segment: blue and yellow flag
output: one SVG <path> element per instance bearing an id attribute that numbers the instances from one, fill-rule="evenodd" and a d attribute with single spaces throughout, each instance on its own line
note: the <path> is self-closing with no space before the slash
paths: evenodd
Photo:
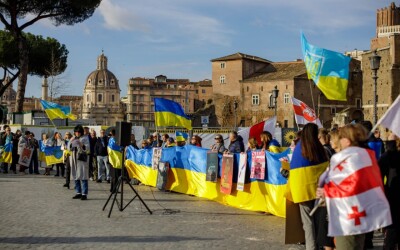
<path id="1" fill-rule="evenodd" d="M 166 126 L 183 127 L 189 130 L 192 130 L 192 123 L 189 117 L 185 114 L 184 110 L 180 104 L 176 102 L 167 99 L 161 98 L 154 98 L 155 110 L 155 126 Z"/>
<path id="2" fill-rule="evenodd" d="M 44 110 L 48 116 L 50 120 L 57 118 L 65 119 L 68 118 L 72 120 L 76 120 L 77 118 L 76 116 L 71 113 L 71 111 L 70 107 L 66 106 L 62 106 L 58 104 L 50 102 L 43 100 L 41 100 L 41 104 L 42 104 Z"/>
<path id="3" fill-rule="evenodd" d="M 188 138 L 188 134 L 184 132 L 178 131 L 175 132 L 176 140 L 178 142 L 186 141 Z"/>
<path id="4" fill-rule="evenodd" d="M 121 169 L 122 167 L 122 152 L 123 148 L 121 146 L 117 145 L 115 140 L 112 136 L 109 140 L 107 149 L 108 153 L 108 158 L 111 165 L 115 168 Z"/>
<path id="5" fill-rule="evenodd" d="M 46 165 L 51 165 L 61 163 L 63 163 L 63 150 L 61 150 L 61 146 L 46 146 L 42 144 L 43 145 L 41 150 L 43 150 L 45 157 Z"/>
<path id="6" fill-rule="evenodd" d="M 317 86 L 329 100 L 333 100 L 346 101 L 347 99 L 346 95 L 347 91 L 349 72 L 349 65 L 351 58 L 340 53 L 317 47 L 308 43 L 303 33 L 302 32 L 301 37 L 302 50 L 305 64 L 307 70 L 308 78 L 313 80 Z"/>
<path id="7" fill-rule="evenodd" d="M 8 163 L 12 163 L 12 153 L 13 145 L 11 137 L 7 136 L 7 138 L 4 146 L 0 147 L 1 152 L 0 161 L 1 162 Z"/>

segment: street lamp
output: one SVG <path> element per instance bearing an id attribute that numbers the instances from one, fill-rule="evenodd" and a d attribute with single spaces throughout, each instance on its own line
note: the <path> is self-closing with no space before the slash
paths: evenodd
<path id="1" fill-rule="evenodd" d="M 234 117 L 235 123 L 234 123 L 235 125 L 234 130 L 237 131 L 237 114 L 238 102 L 236 98 L 235 98 L 233 103 L 234 111 Z"/>
<path id="2" fill-rule="evenodd" d="M 272 96 L 274 100 L 275 116 L 276 118 L 277 114 L 277 98 L 279 93 L 279 89 L 278 91 L 277 87 L 276 85 L 272 91 Z"/>
<path id="3" fill-rule="evenodd" d="M 369 56 L 370 63 L 370 67 L 374 74 L 373 74 L 372 78 L 374 82 L 374 96 L 373 112 L 373 124 L 376 125 L 377 121 L 377 78 L 378 80 L 377 72 L 380 67 L 380 64 L 381 56 L 377 55 L 376 51 L 374 51 L 374 53 L 370 58 Z"/>

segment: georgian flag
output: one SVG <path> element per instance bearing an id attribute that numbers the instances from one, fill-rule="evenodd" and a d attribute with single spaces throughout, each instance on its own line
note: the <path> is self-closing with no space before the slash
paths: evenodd
<path id="1" fill-rule="evenodd" d="M 319 119 L 316 115 L 314 110 L 309 107 L 303 102 L 293 97 L 291 97 L 294 111 L 295 113 L 295 118 L 297 125 L 302 124 L 313 123 L 317 124 L 319 128 L 323 127 Z"/>
<path id="2" fill-rule="evenodd" d="M 271 118 L 267 120 L 266 120 L 247 128 L 241 129 L 243 130 L 238 131 L 238 135 L 242 136 L 244 144 L 246 145 L 248 141 L 249 137 L 250 138 L 254 136 L 259 144 L 261 143 L 260 138 L 260 136 L 263 131 L 267 131 L 274 135 L 275 133 L 276 120 L 276 116 L 275 116 Z"/>
<path id="3" fill-rule="evenodd" d="M 329 220 L 328 235 L 332 237 L 339 236 L 361 234 L 385 227 L 392 223 L 389 205 L 383 190 L 383 186 L 380 171 L 375 157 L 375 153 L 371 150 L 358 147 L 349 147 L 332 156 L 330 169 L 325 180 L 324 188 Z"/>

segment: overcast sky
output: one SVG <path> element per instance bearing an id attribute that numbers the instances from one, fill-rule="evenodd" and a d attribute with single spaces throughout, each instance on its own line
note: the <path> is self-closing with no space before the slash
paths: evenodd
<path id="1" fill-rule="evenodd" d="M 375 36 L 376 10 L 388 6 L 393 1 L 379 0 L 216 0 L 103 0 L 101 4 L 92 17 L 81 24 L 55 27 L 47 20 L 37 23 L 26 31 L 40 35 L 54 37 L 67 46 L 69 52 L 68 67 L 63 77 L 69 84 L 68 95 L 82 95 L 85 81 L 89 73 L 96 69 L 96 59 L 103 49 L 108 59 L 108 68 L 118 77 L 121 90 L 121 96 L 125 96 L 129 77 L 152 77 L 163 74 L 170 78 L 188 78 L 193 81 L 211 78 L 211 59 L 239 52 L 254 55 L 273 61 L 291 61 L 301 57 L 300 42 L 300 31 L 304 32 L 309 42 L 314 45 L 342 52 L 356 49 L 360 50 L 369 49 L 371 38 Z M 26 96 L 40 96 L 41 79 L 29 76 Z"/>

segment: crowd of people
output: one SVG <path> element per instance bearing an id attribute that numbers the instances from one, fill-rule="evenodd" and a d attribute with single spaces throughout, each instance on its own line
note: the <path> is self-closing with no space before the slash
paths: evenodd
<path id="1" fill-rule="evenodd" d="M 88 195 L 88 181 L 91 180 L 100 183 L 104 181 L 111 184 L 110 191 L 115 192 L 113 187 L 120 172 L 112 167 L 109 160 L 107 147 L 110 139 L 115 136 L 115 131 L 111 131 L 107 136 L 105 129 L 100 131 L 100 136 L 96 136 L 96 131 L 87 127 L 76 126 L 72 134 L 68 132 L 63 137 L 61 133 L 56 132 L 51 136 L 44 133 L 41 138 L 41 143 L 45 146 L 60 146 L 63 152 L 64 162 L 47 166 L 43 157 L 38 157 L 38 152 L 41 146 L 33 133 L 25 131 L 23 135 L 19 129 L 13 134 L 10 127 L 5 125 L 0 135 L 0 147 L 8 143 L 13 143 L 12 156 L 12 163 L 2 163 L 2 173 L 17 172 L 17 164 L 24 148 L 31 148 L 34 152 L 28 168 L 28 174 L 39 174 L 39 166 L 46 168 L 44 174 L 49 175 L 55 170 L 54 177 L 65 177 L 64 187 L 70 188 L 71 178 L 74 183 L 75 193 L 73 199 L 86 200 Z M 386 143 L 381 140 L 379 129 L 368 137 L 368 131 L 372 130 L 372 125 L 369 121 L 362 124 L 349 124 L 340 128 L 335 126 L 329 131 L 311 123 L 305 125 L 298 133 L 291 146 L 292 151 L 290 165 L 290 169 L 305 166 L 312 166 L 327 162 L 334 158 L 337 153 L 352 147 L 364 148 L 373 151 L 380 168 L 384 190 L 390 205 L 393 224 L 384 229 L 385 235 L 385 249 L 397 249 L 400 237 L 399 224 L 400 198 L 398 194 L 400 189 L 399 175 L 400 161 L 400 140 L 394 134 L 390 134 Z M 306 249 L 367 249 L 372 247 L 372 240 L 373 232 L 364 234 L 348 235 L 333 238 L 328 236 L 328 209 L 322 205 L 313 216 L 309 214 L 315 205 L 315 199 L 324 199 L 325 191 L 320 187 L 315 190 L 314 199 L 304 201 L 299 203 L 300 215 L 305 235 L 305 241 Z M 231 131 L 226 146 L 222 134 L 215 134 L 215 142 L 209 150 L 223 154 L 232 153 L 242 153 L 257 150 L 263 150 L 278 153 L 282 152 L 282 148 L 278 141 L 274 139 L 271 133 L 267 131 L 262 132 L 259 138 L 249 137 L 246 150 L 243 138 L 235 131 Z M 135 135 L 131 134 L 131 146 L 136 149 L 147 149 L 155 147 L 170 147 L 186 145 L 186 138 L 174 138 L 168 134 L 160 134 L 156 132 L 146 139 L 142 139 L 140 148 L 136 143 Z M 194 135 L 188 140 L 190 145 L 202 147 L 202 138 L 198 135 Z M 20 165 L 18 170 L 22 174 L 26 174 L 26 166 Z M 282 175 L 290 180 L 290 171 L 282 170 Z M 327 168 L 327 175 L 333 175 L 332 171 Z"/>
<path id="2" fill-rule="evenodd" d="M 342 128 L 335 127 L 330 131 L 322 128 L 318 129 L 317 125 L 310 123 L 304 126 L 293 143 L 292 148 L 293 152 L 290 167 L 292 170 L 301 166 L 314 166 L 324 162 L 331 161 L 331 165 L 338 161 L 334 156 L 340 152 L 343 154 L 350 150 L 365 149 L 376 158 L 371 164 L 377 164 L 380 169 L 381 175 L 375 177 L 380 179 L 379 181 L 384 184 L 384 190 L 390 206 L 392 225 L 382 229 L 384 233 L 384 249 L 398 249 L 400 237 L 400 233 L 399 229 L 400 223 L 399 213 L 400 209 L 400 196 L 398 195 L 400 188 L 399 176 L 400 162 L 400 139 L 393 134 L 389 135 L 388 140 L 385 144 L 380 137 L 380 131 L 376 130 L 369 137 L 367 132 L 372 130 L 372 124 L 367 121 L 360 124 L 348 124 Z M 305 241 L 306 249 L 369 249 L 373 248 L 373 232 L 328 237 L 328 229 L 330 223 L 328 219 L 328 211 L 323 202 L 318 208 L 316 213 L 312 215 L 309 214 L 316 204 L 315 199 L 319 199 L 324 200 L 326 194 L 332 186 L 323 182 L 321 186 L 315 191 L 315 198 L 310 200 L 304 201 L 299 203 L 300 215 L 305 235 Z M 324 176 L 325 180 L 333 180 L 343 178 L 342 173 L 338 173 L 328 167 Z M 363 161 L 358 154 L 352 153 L 345 161 L 359 162 Z M 284 175 L 290 179 L 290 171 Z M 303 192 L 308 192 L 306 184 Z M 362 182 L 354 185 L 363 186 Z M 358 183 L 366 180 L 357 180 Z M 341 216 L 348 217 L 347 213 Z M 317 183 L 322 180 L 316 180 Z"/>

